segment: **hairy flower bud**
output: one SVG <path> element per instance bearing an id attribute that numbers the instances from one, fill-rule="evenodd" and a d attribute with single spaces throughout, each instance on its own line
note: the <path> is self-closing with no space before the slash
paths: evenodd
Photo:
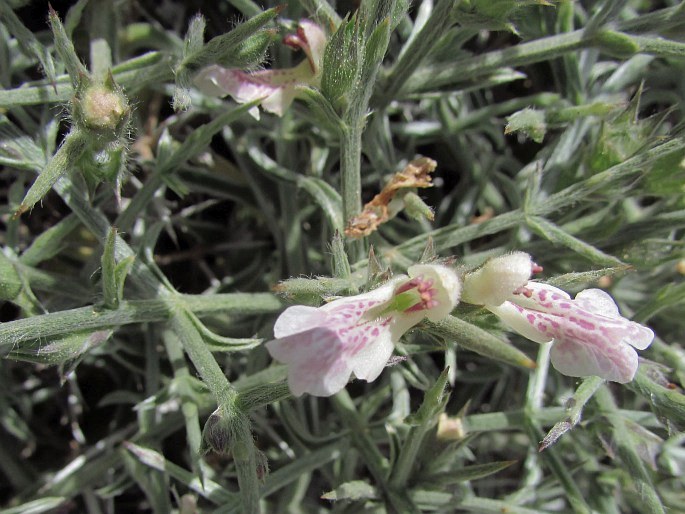
<path id="1" fill-rule="evenodd" d="M 96 130 L 115 130 L 127 114 L 128 108 L 128 104 L 126 99 L 123 95 L 116 91 L 109 89 L 103 85 L 95 85 L 86 90 L 80 103 L 83 117 L 82 120 L 87 127 Z"/>
<path id="2" fill-rule="evenodd" d="M 125 138 L 131 110 L 128 101 L 121 88 L 114 80 L 110 73 L 103 81 L 97 80 L 89 76 L 82 76 L 76 90 L 76 94 L 72 101 L 72 115 L 75 125 L 84 131 L 91 132 L 100 140 L 100 144 Z"/>
<path id="3" fill-rule="evenodd" d="M 210 415 L 205 424 L 203 431 L 203 438 L 212 450 L 221 455 L 226 455 L 230 453 L 232 448 L 230 433 L 229 429 L 220 408 L 218 408 Z"/>

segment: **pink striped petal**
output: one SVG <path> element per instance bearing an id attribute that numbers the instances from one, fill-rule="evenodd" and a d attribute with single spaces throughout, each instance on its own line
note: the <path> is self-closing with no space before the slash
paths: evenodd
<path id="1" fill-rule="evenodd" d="M 585 310 L 591 312 L 612 318 L 619 318 L 621 317 L 617 306 L 611 295 L 600 289 L 593 288 L 584 290 L 578 293 L 575 298 L 575 303 Z"/>
<path id="2" fill-rule="evenodd" d="M 565 327 L 573 332 L 581 331 L 591 338 L 594 333 L 599 332 L 605 340 L 609 340 L 626 343 L 640 350 L 647 348 L 652 342 L 654 335 L 651 329 L 629 320 L 621 316 L 613 299 L 608 293 L 598 289 L 590 289 L 579 292 L 574 301 L 562 290 L 543 284 L 531 282 L 525 288 L 531 292 L 531 296 L 517 295 L 516 303 L 532 310 L 536 320 L 533 322 L 529 312 L 526 319 L 539 329 L 543 326 L 545 319 L 554 320 L 561 324 L 558 318 L 566 320 Z M 558 327 L 552 325 L 549 333 L 557 331 Z M 549 317 L 540 316 L 541 313 L 553 316 Z M 558 336 L 563 338 L 563 333 Z"/>
<path id="3" fill-rule="evenodd" d="M 304 392 L 317 396 L 330 396 L 344 387 L 348 382 L 351 371 L 349 363 L 342 358 L 343 352 L 343 343 L 336 333 L 324 327 L 318 327 L 302 333 L 271 341 L 265 345 L 273 358 L 288 365 L 288 380 L 289 388 L 295 396 L 301 396 Z"/>
<path id="4" fill-rule="evenodd" d="M 266 343 L 267 349 L 273 358 L 289 366 L 288 380 L 291 391 L 297 396 L 306 393 L 318 396 L 330 396 L 344 387 L 353 372 L 358 378 L 370 381 L 378 377 L 391 355 L 394 348 L 391 331 L 393 325 L 391 317 L 379 318 L 367 315 L 375 309 L 381 309 L 391 299 L 396 283 L 408 277 L 401 275 L 377 289 L 365 294 L 340 299 L 318 308 L 295 306 L 286 309 L 279 317 L 274 327 L 275 340 Z"/>
<path id="5" fill-rule="evenodd" d="M 279 116 L 290 106 L 297 94 L 296 86 L 309 85 L 313 82 L 308 60 L 295 67 L 287 69 L 265 70 L 249 73 L 236 69 L 226 68 L 216 65 L 209 66 L 201 71 L 194 80 L 195 86 L 204 93 L 215 96 L 224 96 L 229 95 L 238 103 L 245 103 L 257 100 L 262 100 L 261 104 L 264 109 Z"/>

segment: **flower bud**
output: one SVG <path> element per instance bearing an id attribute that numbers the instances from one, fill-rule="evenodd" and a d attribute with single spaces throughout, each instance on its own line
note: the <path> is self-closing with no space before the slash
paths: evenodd
<path id="1" fill-rule="evenodd" d="M 520 133 L 538 143 L 542 143 L 547 130 L 547 126 L 545 112 L 530 108 L 526 108 L 518 111 L 507 118 L 507 124 L 504 131 L 505 135 L 516 133 Z"/>
<path id="2" fill-rule="evenodd" d="M 462 440 L 468 434 L 460 417 L 449 417 L 446 413 L 442 412 L 438 420 L 438 424 L 436 436 L 439 441 L 449 442 Z"/>
<path id="3" fill-rule="evenodd" d="M 418 220 L 427 219 L 425 220 L 434 221 L 434 214 L 433 209 L 429 206 L 414 192 L 410 191 L 405 194 L 402 198 L 406 213 L 412 218 Z"/>
<path id="4" fill-rule="evenodd" d="M 232 445 L 230 429 L 220 408 L 217 408 L 210 416 L 205 424 L 203 431 L 203 438 L 212 450 L 221 455 L 226 455 L 230 453 L 232 449 Z"/>
<path id="5" fill-rule="evenodd" d="M 123 136 L 122 130 L 127 125 L 130 112 L 130 108 L 126 97 L 112 81 L 109 80 L 105 83 L 89 83 L 80 89 L 73 101 L 73 115 L 76 123 L 85 129 L 115 138 Z"/>
<path id="6" fill-rule="evenodd" d="M 480 268 L 473 272 L 466 275 L 463 285 L 462 300 L 468 303 L 497 306 L 508 300 L 513 292 L 527 283 L 531 276 L 533 269 L 533 263 L 530 256 L 523 252 L 514 252 L 509 254 L 491 259 Z"/>
<path id="7" fill-rule="evenodd" d="M 90 128 L 96 130 L 114 130 L 124 118 L 128 109 L 128 104 L 125 97 L 121 94 L 115 91 L 110 90 L 102 85 L 95 85 L 85 91 L 81 104 L 83 116 L 83 122 Z"/>

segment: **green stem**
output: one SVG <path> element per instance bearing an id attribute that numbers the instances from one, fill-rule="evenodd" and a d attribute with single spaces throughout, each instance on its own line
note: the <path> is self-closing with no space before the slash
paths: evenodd
<path id="1" fill-rule="evenodd" d="M 361 169 L 360 164 L 362 147 L 361 142 L 363 126 L 355 122 L 354 124 L 345 126 L 341 132 L 341 183 L 343 206 L 343 215 L 346 224 L 352 218 L 361 212 Z"/>
<path id="2" fill-rule="evenodd" d="M 127 205 L 125 210 L 121 212 L 114 223 L 114 225 L 119 231 L 124 233 L 128 232 L 135 222 L 139 218 L 150 203 L 155 195 L 164 185 L 163 177 L 161 173 L 153 173 L 147 180 Z"/>
<path id="3" fill-rule="evenodd" d="M 592 511 L 585 501 L 579 488 L 558 453 L 556 447 L 552 447 L 540 454 L 542 459 L 555 476 L 563 488 L 567 499 L 573 511 L 577 514 L 590 514 Z M 532 420 L 527 419 L 527 432 L 531 441 L 538 441 L 542 440 L 543 436 L 542 432 Z"/>
<path id="4" fill-rule="evenodd" d="M 559 57 L 569 52 L 575 51 L 588 45 L 583 32 L 579 30 L 571 33 L 557 35 L 528 42 L 504 49 L 465 59 L 458 60 L 448 64 L 432 65 L 423 67 L 407 80 L 403 93 L 423 91 L 425 83 L 429 84 L 431 89 L 463 82 L 497 71 L 504 66 L 513 67 L 549 60 Z"/>
<path id="5" fill-rule="evenodd" d="M 468 415 L 464 419 L 464 425 L 468 433 L 485 432 L 497 432 L 505 430 L 523 430 L 526 417 L 524 410 L 516 410 L 492 413 Z M 548 407 L 538 411 L 534 416 L 535 422 L 541 426 L 551 426 L 568 413 L 564 407 Z M 663 427 L 654 414 L 648 412 L 627 410 L 619 411 L 623 417 L 648 428 L 654 428 Z"/>
<path id="6" fill-rule="evenodd" d="M 356 448 L 379 488 L 383 493 L 390 508 L 389 512 L 413 514 L 417 511 L 405 496 L 404 491 L 394 491 L 390 489 L 387 480 L 389 468 L 388 460 L 381 454 L 369 433 L 369 427 L 357 410 L 352 399 L 347 391 L 344 389 L 331 398 L 331 402 L 339 417 L 349 430 L 352 443 Z"/>
<path id="7" fill-rule="evenodd" d="M 563 435 L 575 427 L 580 421 L 583 410 L 586 404 L 596 391 L 600 387 L 604 384 L 604 379 L 592 376 L 585 378 L 574 394 L 571 400 L 567 401 L 570 405 L 566 413 L 566 417 L 562 420 L 556 423 L 541 442 L 538 451 L 544 451 L 553 444 Z"/>
<path id="8" fill-rule="evenodd" d="M 545 386 L 549 365 L 549 357 L 551 344 L 546 343 L 540 345 L 538 352 L 537 367 L 530 376 L 526 394 L 526 400 L 524 410 L 528 432 L 539 429 L 535 420 L 536 414 L 542 406 Z M 519 491 L 521 493 L 529 488 L 536 488 L 542 479 L 541 470 L 539 462 L 540 458 L 536 449 L 531 445 L 528 449 L 527 455 L 523 465 L 524 469 L 524 475 L 522 479 L 523 488 Z"/>
<path id="9" fill-rule="evenodd" d="M 217 402 L 219 409 L 224 415 L 230 431 L 229 439 L 236 464 L 243 508 L 245 514 L 259 514 L 259 483 L 257 472 L 255 449 L 248 416 L 237 405 L 238 393 L 230 384 L 189 315 L 189 308 L 177 299 L 182 297 L 174 293 L 161 283 L 150 267 L 138 260 L 133 264 L 132 275 L 137 279 L 136 284 L 142 293 L 153 297 L 152 304 L 147 304 L 145 309 L 134 309 L 135 314 L 151 317 L 151 306 L 156 305 L 156 316 L 168 320 L 170 328 L 178 335 L 186 352 Z M 88 203 L 86 195 L 66 178 L 55 185 L 57 191 L 86 227 L 92 231 L 103 245 L 111 228 L 106 218 Z M 135 254 L 123 239 L 117 235 L 114 254 L 118 261 Z M 91 317 L 98 318 L 112 316 L 121 318 L 119 310 L 95 313 L 91 308 L 85 308 Z M 25 328 L 31 331 L 30 325 L 40 316 L 27 320 L 21 320 L 12 323 L 24 322 Z M 63 327 L 68 321 L 63 313 L 56 313 L 62 318 L 56 327 Z M 39 333 L 35 337 L 45 337 L 45 333 Z M 18 332 L 21 337 L 26 330 Z M 81 309 L 81 315 L 87 314 Z M 7 323 L 0 328 L 5 329 Z"/>
<path id="10" fill-rule="evenodd" d="M 585 501 L 578 486 L 562 461 L 556 449 L 552 447 L 542 453 L 538 453 L 536 448 L 531 448 L 525 466 L 528 472 L 525 481 L 527 486 L 536 488 L 541 480 L 540 471 L 538 460 L 542 460 L 552 472 L 566 492 L 566 496 L 573 511 L 578 514 L 590 514 L 591 510 Z M 551 344 L 542 344 L 538 354 L 538 366 L 531 378 L 527 392 L 526 405 L 524 409 L 526 421 L 525 427 L 531 442 L 536 443 L 542 440 L 543 434 L 535 419 L 537 412 L 542 406 L 550 355 Z"/>
<path id="11" fill-rule="evenodd" d="M 257 15 L 263 12 L 259 5 L 250 0 L 229 0 L 229 3 L 239 11 L 245 16 L 249 18 Z"/>
<path id="12" fill-rule="evenodd" d="M 181 403 L 181 411 L 183 415 L 190 457 L 191 465 L 195 474 L 203 479 L 201 459 L 202 434 L 199 417 L 199 408 L 196 402 L 193 401 L 181 391 L 179 395 Z M 163 335 L 164 342 L 166 353 L 172 367 L 175 380 L 180 381 L 186 380 L 191 376 L 183 354 L 183 347 L 176 334 L 170 330 L 166 330 Z"/>
<path id="13" fill-rule="evenodd" d="M 414 421 L 400 449 L 398 457 L 393 467 L 389 482 L 391 488 L 395 491 L 400 491 L 405 489 L 414 469 L 418 467 L 416 462 L 421 460 L 419 453 L 423 445 L 424 440 L 428 434 L 437 424 L 439 415 L 444 412 L 449 396 L 445 394 L 450 368 L 446 368 L 433 386 L 425 394 L 421 405 L 413 417 Z"/>
<path id="14" fill-rule="evenodd" d="M 345 126 L 341 131 L 341 182 L 343 219 L 346 226 L 351 220 L 361 212 L 361 170 L 362 136 L 364 128 L 362 123 L 355 123 Z M 362 240 L 349 242 L 348 250 L 350 261 L 356 262 L 364 257 L 364 244 Z"/>
<path id="15" fill-rule="evenodd" d="M 454 343 L 458 346 L 495 360 L 528 369 L 534 369 L 537 365 L 526 354 L 491 333 L 456 316 L 451 315 L 437 322 L 423 321 L 423 327 L 428 333 L 432 333 L 444 339 L 450 344 Z"/>
<path id="16" fill-rule="evenodd" d="M 218 405 L 217 411 L 221 419 L 222 427 L 225 428 L 227 441 L 236 465 L 243 509 L 244 514 L 259 514 L 259 480 L 257 474 L 256 450 L 251 432 L 249 417 L 238 406 L 238 393 L 229 381 L 203 340 L 197 328 L 183 308 L 174 308 L 169 328 L 176 333 L 183 344 L 184 349 L 203 381 L 212 393 Z"/>
<path id="17" fill-rule="evenodd" d="M 172 300 L 168 298 L 162 299 L 138 300 L 122 301 L 117 310 L 103 309 L 91 306 L 50 313 L 0 324 L 0 347 L 12 347 L 21 343 L 86 330 L 96 330 L 137 323 L 168 321 L 172 317 L 174 304 L 179 308 L 201 316 L 217 313 L 230 313 L 240 315 L 279 312 L 282 308 L 282 303 L 275 296 L 268 293 L 237 293 L 214 295 L 179 295 Z"/>
<path id="18" fill-rule="evenodd" d="M 641 53 L 645 53 L 662 57 L 681 57 L 685 56 L 685 43 L 670 40 L 661 38 L 623 34 L 625 36 L 630 38 L 633 42 L 639 46 Z"/>

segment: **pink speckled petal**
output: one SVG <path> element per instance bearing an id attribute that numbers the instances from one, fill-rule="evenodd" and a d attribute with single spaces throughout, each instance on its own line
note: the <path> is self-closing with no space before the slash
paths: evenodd
<path id="1" fill-rule="evenodd" d="M 266 343 L 267 349 L 274 359 L 289 365 L 288 380 L 289 386 L 293 394 L 297 396 L 307 393 L 317 396 L 330 396 L 343 388 L 350 378 L 351 368 L 344 358 L 343 343 L 336 333 L 325 327 L 318 327 L 308 331 L 272 341 Z"/>
<path id="2" fill-rule="evenodd" d="M 634 322 L 629 322 L 631 326 L 628 331 L 628 335 L 624 337 L 622 341 L 630 345 L 639 350 L 643 350 L 650 346 L 654 338 L 654 332 L 649 328 Z"/>
<path id="3" fill-rule="evenodd" d="M 609 340 L 603 340 L 600 345 L 595 342 L 566 340 L 554 342 L 551 352 L 551 361 L 554 367 L 563 374 L 574 377 L 598 376 L 607 380 L 622 383 L 630 382 L 633 378 L 638 366 L 638 357 L 636 351 L 628 345 Z"/>
<path id="4" fill-rule="evenodd" d="M 423 319 L 432 308 L 414 312 L 395 312 L 392 302 L 397 287 L 410 280 L 401 274 L 382 286 L 365 294 L 338 299 L 319 308 L 303 306 L 292 306 L 282 313 L 274 327 L 276 339 L 266 343 L 266 347 L 273 358 L 289 366 L 288 380 L 291 391 L 298 396 L 305 393 L 320 396 L 329 396 L 343 388 L 353 372 L 357 378 L 370 381 L 378 377 L 392 354 L 394 344 L 404 332 Z M 453 271 L 441 266 L 424 266 L 419 269 L 420 274 L 427 276 L 438 291 L 436 295 L 443 316 L 447 315 L 457 302 L 459 290 L 458 277 Z"/>
<path id="5" fill-rule="evenodd" d="M 509 326 L 524 337 L 538 343 L 543 343 L 550 342 L 554 336 L 538 329 L 535 325 L 537 313 L 525 309 L 511 302 L 505 302 L 499 306 L 488 306 L 488 309 L 496 315 Z"/>
<path id="6" fill-rule="evenodd" d="M 571 339 L 582 342 L 592 342 L 597 341 L 601 345 L 604 340 L 607 345 L 626 343 L 640 349 L 647 348 L 653 339 L 653 332 L 648 328 L 624 318 L 618 314 L 612 298 L 601 290 L 590 290 L 578 294 L 577 300 L 568 300 L 552 295 L 552 299 L 544 309 L 534 315 L 540 320 L 535 323 L 542 323 L 547 322 L 549 332 L 558 340 Z M 532 296 L 540 295 L 536 290 Z"/>
<path id="7" fill-rule="evenodd" d="M 342 314 L 348 314 L 346 309 L 336 315 L 329 317 L 326 325 L 267 342 L 266 347 L 273 358 L 281 362 L 289 365 L 289 385 L 293 394 L 298 396 L 306 392 L 318 396 L 328 396 L 342 389 L 347 383 L 353 370 L 357 377 L 369 381 L 377 378 L 392 353 L 393 345 L 390 335 L 390 319 L 377 323 L 365 322 L 349 325 L 343 322 Z"/>
<path id="8" fill-rule="evenodd" d="M 598 338 L 612 344 L 625 343 L 642 350 L 649 346 L 654 338 L 653 333 L 650 329 L 639 324 L 628 320 L 619 315 L 613 299 L 605 292 L 596 289 L 581 292 L 577 295 L 576 300 L 568 301 L 562 298 L 555 300 L 553 294 L 551 305 L 545 308 L 540 317 L 543 322 L 546 318 L 550 324 L 561 323 L 561 327 L 555 326 L 551 330 L 557 340 L 570 338 L 579 341 L 593 341 Z"/>
<path id="9" fill-rule="evenodd" d="M 558 288 L 546 284 L 530 281 L 524 287 L 528 295 L 520 294 L 512 295 L 511 301 L 525 308 L 539 311 L 552 313 L 560 315 L 566 315 L 573 305 L 573 301 L 568 293 Z"/>
<path id="10" fill-rule="evenodd" d="M 357 378 L 362 379 L 369 382 L 374 380 L 381 374 L 392 354 L 394 349 L 394 344 L 392 340 L 390 326 L 388 323 L 383 326 L 379 326 L 378 334 L 372 338 L 371 341 L 354 356 L 350 360 L 352 370 Z"/>
<path id="11" fill-rule="evenodd" d="M 274 330 L 278 338 L 265 344 L 273 359 L 289 365 L 289 385 L 294 395 L 306 393 L 318 396 L 328 396 L 342 389 L 348 381 L 353 370 L 358 378 L 372 380 L 379 375 L 392 353 L 393 347 L 391 334 L 392 318 L 366 318 L 370 310 L 377 308 L 381 310 L 391 296 L 395 285 L 391 284 L 368 293 L 352 297 L 342 298 L 317 309 L 304 306 L 292 306 L 279 317 Z"/>
<path id="12" fill-rule="evenodd" d="M 317 308 L 299 305 L 295 305 L 288 308 L 279 316 L 274 326 L 274 337 L 281 338 L 301 332 L 305 331 L 325 323 L 326 315 Z"/>
<path id="13" fill-rule="evenodd" d="M 596 302 L 591 305 L 602 307 L 604 312 L 613 312 L 603 296 L 591 292 L 585 300 L 581 294 L 581 302 L 552 299 L 552 306 L 544 311 L 527 313 L 525 318 L 538 329 L 553 337 L 552 362 L 559 371 L 570 376 L 587 376 L 596 375 L 606 379 L 623 383 L 631 381 L 637 368 L 637 353 L 628 343 L 632 341 L 642 346 L 647 338 L 651 340 L 651 330 L 621 317 L 608 317 L 585 310 L 581 307 L 589 297 Z"/>
<path id="14" fill-rule="evenodd" d="M 584 310 L 610 318 L 614 321 L 605 324 L 607 328 L 613 337 L 640 350 L 646 349 L 653 342 L 654 334 L 652 330 L 640 324 L 626 319 L 621 316 L 613 299 L 608 293 L 598 289 L 590 289 L 579 292 L 574 302 Z"/>
<path id="15" fill-rule="evenodd" d="M 362 310 L 373 307 L 373 311 L 382 310 L 384 305 L 391 300 L 395 289 L 398 283 L 405 281 L 409 278 L 405 275 L 397 275 L 381 286 L 366 293 L 354 296 L 341 298 L 324 305 L 320 309 L 326 312 L 336 311 L 341 306 L 351 304 L 358 304 Z"/>
<path id="16" fill-rule="evenodd" d="M 654 338 L 654 334 L 652 330 L 638 323 L 627 320 L 621 317 L 615 324 L 607 324 L 605 329 L 607 334 L 611 337 L 624 343 L 630 345 L 639 350 L 643 350 L 650 346 Z"/>

